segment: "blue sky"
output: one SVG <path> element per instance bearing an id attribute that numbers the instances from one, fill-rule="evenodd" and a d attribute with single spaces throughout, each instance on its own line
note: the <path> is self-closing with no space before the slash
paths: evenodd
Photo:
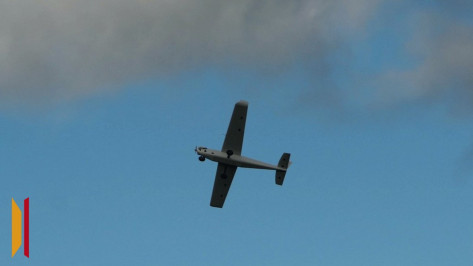
<path id="1" fill-rule="evenodd" d="M 43 4 L 31 4 L 34 12 L 42 11 L 66 21 L 50 26 L 48 18 L 34 26 L 12 18 L 9 25 L 0 27 L 1 44 L 11 41 L 9 49 L 0 52 L 12 65 L 0 64 L 0 88 L 0 209 L 3 217 L 0 221 L 0 265 L 289 265 L 471 265 L 473 261 L 472 164 L 473 131 L 471 103 L 473 55 L 468 50 L 473 30 L 467 4 L 461 3 L 363 1 L 345 6 L 339 0 L 325 6 L 316 1 L 301 1 L 291 6 L 264 3 L 255 13 L 239 13 L 240 8 L 255 5 L 254 0 L 211 7 L 212 0 L 199 9 L 189 1 L 180 6 L 157 5 L 156 9 L 122 3 L 123 10 L 106 1 L 95 13 L 87 6 L 71 1 L 61 4 L 52 0 Z M 283 152 L 290 152 L 292 163 L 282 187 L 275 185 L 273 171 L 238 169 L 223 210 L 209 207 L 216 166 L 212 161 L 199 162 L 193 150 L 197 144 L 220 149 L 235 101 L 247 100 L 249 104 L 243 155 L 276 164 Z M 22 249 L 11 259 L 11 197 L 18 202 L 30 197 L 30 259 L 22 257 Z M 149 19 L 154 11 L 181 15 L 203 32 L 184 31 L 180 21 Z M 73 8 L 100 25 L 101 29 L 89 28 L 87 24 L 68 24 Z M 156 31 L 170 39 L 171 47 L 147 35 Z M 116 44 L 122 35 L 142 36 L 126 45 Z M 231 19 L 216 20 L 217 27 L 203 19 L 210 13 L 215 18 L 227 14 Z M 333 27 L 302 27 L 308 23 L 330 22 Z M 243 25 L 259 28 L 240 36 L 238 28 Z M 69 30 L 82 35 L 84 42 L 69 38 Z M 30 38 L 32 44 L 13 45 L 17 39 Z M 122 52 L 138 43 L 145 43 L 126 55 Z M 21 6 L 9 4 L 7 9 L 14 14 Z M 132 18 L 113 15 L 127 10 Z M 55 47 L 57 53 L 48 54 L 45 47 Z M 103 18 L 112 19 L 112 24 L 100 24 Z M 195 45 L 182 45 L 195 36 Z M 16 78 L 22 75 L 35 79 L 26 81 Z M 102 30 L 105 39 L 95 42 Z M 155 40 L 157 53 L 150 52 Z M 30 35 L 36 28 L 43 34 Z M 45 66 L 40 70 L 24 66 Z M 14 35 L 15 29 L 27 35 Z M 101 53 L 103 43 L 109 49 Z M 203 42 L 206 37 L 216 42 Z M 86 51 L 83 55 L 68 54 Z M 298 41 L 284 41 L 289 37 Z"/>

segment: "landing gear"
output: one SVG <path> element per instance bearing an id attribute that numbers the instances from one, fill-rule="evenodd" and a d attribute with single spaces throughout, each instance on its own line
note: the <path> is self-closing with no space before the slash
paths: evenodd
<path id="1" fill-rule="evenodd" d="M 227 152 L 227 158 L 230 158 L 231 155 L 233 155 L 233 151 L 231 150 L 227 150 L 226 154 Z"/>
<path id="2" fill-rule="evenodd" d="M 205 162 L 205 157 L 201 155 L 200 157 L 199 155 L 199 161 L 203 162 L 204 160 Z"/>

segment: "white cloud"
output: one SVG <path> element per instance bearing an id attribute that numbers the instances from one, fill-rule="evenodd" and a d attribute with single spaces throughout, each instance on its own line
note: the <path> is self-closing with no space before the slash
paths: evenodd
<path id="1" fill-rule="evenodd" d="M 345 36 L 359 32 L 376 7 L 378 0 L 348 1 L 324 1 L 320 0 L 274 1 L 245 0 L 233 1 L 204 0 L 200 1 L 188 0 L 129 1 L 119 0 L 88 1 L 62 0 L 0 0 L 0 101 L 24 103 L 47 103 L 86 96 L 108 88 L 145 77 L 180 73 L 190 69 L 211 66 L 241 66 L 251 68 L 276 70 L 289 66 L 297 59 L 316 61 L 330 52 L 332 46 Z"/>

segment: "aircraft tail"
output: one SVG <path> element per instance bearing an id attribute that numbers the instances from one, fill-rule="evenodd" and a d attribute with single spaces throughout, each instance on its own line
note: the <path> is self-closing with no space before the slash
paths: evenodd
<path id="1" fill-rule="evenodd" d="M 283 153 L 283 154 L 280 159 L 278 165 L 278 167 L 286 169 L 284 170 L 276 170 L 276 172 L 275 181 L 277 185 L 282 185 L 283 184 L 287 169 L 290 166 L 291 162 L 289 161 L 290 157 L 290 153 Z"/>

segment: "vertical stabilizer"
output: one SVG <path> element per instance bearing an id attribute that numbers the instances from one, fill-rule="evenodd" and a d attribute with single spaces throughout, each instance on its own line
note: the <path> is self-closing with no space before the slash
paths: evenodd
<path id="1" fill-rule="evenodd" d="M 286 169 L 284 170 L 276 170 L 275 182 L 277 185 L 281 185 L 283 184 L 287 169 L 289 167 L 290 163 L 289 158 L 290 160 L 290 153 L 283 153 L 283 154 L 280 159 L 278 165 L 278 167 Z"/>

